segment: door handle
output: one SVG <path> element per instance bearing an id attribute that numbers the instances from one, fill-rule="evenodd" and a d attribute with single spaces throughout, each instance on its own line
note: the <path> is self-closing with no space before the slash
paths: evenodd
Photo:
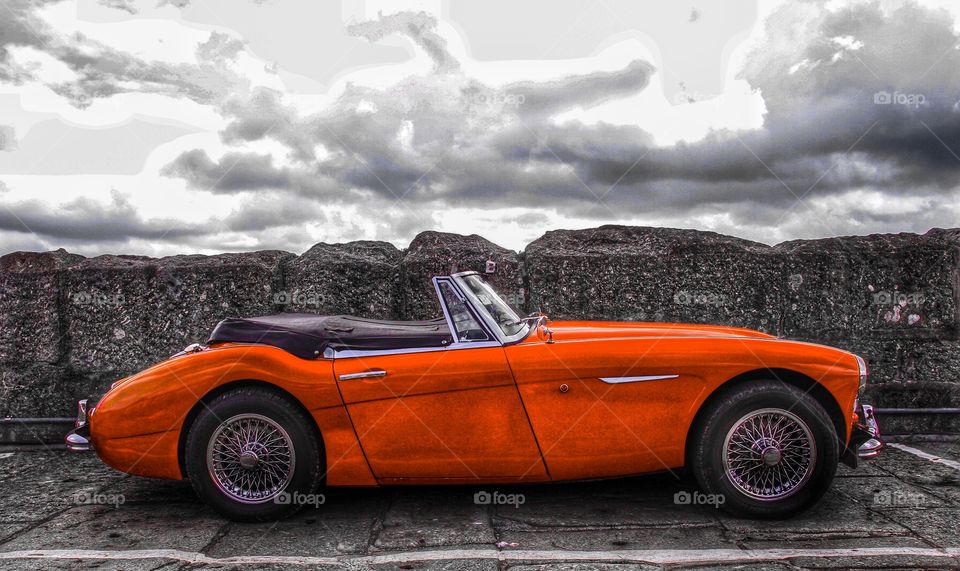
<path id="1" fill-rule="evenodd" d="M 349 380 L 369 378 L 378 378 L 385 377 L 387 373 L 385 370 L 380 369 L 378 370 L 372 370 L 361 372 L 340 375 L 338 378 L 342 381 Z"/>

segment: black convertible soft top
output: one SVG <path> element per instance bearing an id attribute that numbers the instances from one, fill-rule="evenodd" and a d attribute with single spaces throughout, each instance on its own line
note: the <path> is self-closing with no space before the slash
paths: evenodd
<path id="1" fill-rule="evenodd" d="M 207 343 L 226 342 L 257 343 L 275 346 L 304 359 L 313 359 L 323 354 L 325 349 L 344 350 L 348 349 L 367 350 L 436 347 L 448 346 L 453 340 L 448 326 L 444 318 L 424 321 L 393 321 L 366 319 L 347 315 L 327 316 L 299 313 L 286 313 L 252 318 L 226 318 L 215 327 Z"/>

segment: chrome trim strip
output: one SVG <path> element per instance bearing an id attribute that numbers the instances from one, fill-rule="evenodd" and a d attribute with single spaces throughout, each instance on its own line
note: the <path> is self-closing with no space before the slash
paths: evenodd
<path id="1" fill-rule="evenodd" d="M 668 374 L 666 375 L 654 375 L 642 376 L 620 377 L 610 377 L 600 378 L 601 381 L 610 384 L 614 384 L 638 382 L 650 381 L 677 378 L 679 374 Z"/>
<path id="2" fill-rule="evenodd" d="M 399 349 L 375 350 L 350 350 L 334 351 L 332 357 L 338 359 L 360 357 L 370 357 L 386 355 L 393 355 L 413 353 L 420 353 L 479 348 L 488 347 L 501 347 L 500 343 L 496 341 L 477 341 L 475 342 L 456 342 L 444 347 L 430 347 Z"/>
<path id="3" fill-rule="evenodd" d="M 348 380 L 370 378 L 381 378 L 386 376 L 387 372 L 384 370 L 374 370 L 370 371 L 366 371 L 354 373 L 339 375 L 338 379 L 342 381 Z"/>

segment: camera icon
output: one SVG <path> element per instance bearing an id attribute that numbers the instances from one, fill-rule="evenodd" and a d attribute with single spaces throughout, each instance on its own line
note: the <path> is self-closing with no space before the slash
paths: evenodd
<path id="1" fill-rule="evenodd" d="M 274 304 L 287 305 L 291 303 L 292 297 L 290 293 L 285 291 L 281 291 L 276 293 L 273 297 Z"/>
<path id="2" fill-rule="evenodd" d="M 877 505 L 890 505 L 891 503 L 892 497 L 889 491 L 881 491 L 874 494 L 874 503 Z"/>
<path id="3" fill-rule="evenodd" d="M 692 496 L 689 492 L 685 491 L 680 491 L 674 494 L 674 503 L 677 505 L 690 505 L 692 501 Z"/>
<path id="4" fill-rule="evenodd" d="M 890 92 L 884 91 L 875 92 L 873 99 L 875 104 L 884 105 L 892 103 L 892 96 Z"/>
<path id="5" fill-rule="evenodd" d="M 279 493 L 274 499 L 274 503 L 282 505 L 290 505 L 292 498 L 291 494 L 285 492 Z"/>
<path id="6" fill-rule="evenodd" d="M 485 491 L 480 491 L 474 494 L 474 503 L 478 505 L 490 505 L 492 501 L 492 497 L 490 493 Z"/>
<path id="7" fill-rule="evenodd" d="M 87 292 L 78 292 L 72 295 L 72 299 L 73 303 L 79 305 L 86 305 L 91 303 L 93 298 L 91 294 Z"/>

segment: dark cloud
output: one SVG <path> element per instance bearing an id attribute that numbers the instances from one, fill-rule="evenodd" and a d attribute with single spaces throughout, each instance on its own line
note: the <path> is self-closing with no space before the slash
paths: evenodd
<path id="1" fill-rule="evenodd" d="M 236 153 L 228 153 L 217 162 L 212 161 L 205 151 L 198 149 L 181 154 L 175 161 L 163 168 L 162 174 L 184 178 L 194 188 L 213 192 L 224 191 L 288 188 L 293 184 L 288 170 L 274 168 L 272 158 L 268 155 Z"/>
<path id="2" fill-rule="evenodd" d="M 274 229 L 286 226 L 300 226 L 306 223 L 326 223 L 327 217 L 317 203 L 306 201 L 286 201 L 282 195 L 270 194 L 265 195 L 261 194 L 228 215 L 223 220 L 225 229 L 234 232 L 256 232 Z"/>
<path id="3" fill-rule="evenodd" d="M 268 91 L 228 102 L 224 109 L 233 119 L 222 135 L 229 144 L 271 138 L 286 145 L 302 165 L 280 170 L 261 157 L 244 157 L 239 175 L 214 186 L 241 191 L 255 186 L 290 187 L 294 172 L 320 172 L 346 189 L 360 188 L 384 198 L 401 197 L 409 204 L 550 207 L 563 213 L 607 218 L 661 212 L 665 215 L 730 209 L 732 218 L 777 220 L 778 216 L 750 216 L 750 211 L 780 213 L 792 207 L 800 196 L 819 197 L 865 188 L 893 194 L 910 189 L 932 195 L 954 193 L 960 178 L 960 115 L 957 104 L 960 58 L 950 16 L 908 3 L 893 13 L 884 13 L 877 4 L 865 4 L 830 12 L 812 4 L 788 4 L 770 18 L 766 31 L 770 39 L 751 55 L 741 76 L 762 93 L 768 110 L 762 128 L 749 131 L 713 131 L 699 142 L 658 148 L 642 126 L 552 122 L 558 113 L 634 94 L 645 88 L 655 70 L 646 62 L 636 61 L 619 70 L 578 75 L 550 82 L 518 82 L 495 89 L 461 74 L 431 30 L 436 22 L 422 14 L 399 15 L 354 27 L 354 32 L 375 40 L 389 33 L 407 33 L 432 56 L 440 73 L 410 77 L 384 90 L 350 85 L 327 111 L 303 118 Z M 200 186 L 209 179 L 220 177 L 218 168 L 187 155 L 170 171 Z M 319 145 L 329 152 L 319 158 L 314 151 Z"/>
<path id="4" fill-rule="evenodd" d="M 180 93 L 201 101 L 216 102 L 228 122 L 220 137 L 233 151 L 214 161 L 203 148 L 183 153 L 161 171 L 197 190 L 238 196 L 241 207 L 207 227 L 207 236 L 184 233 L 183 243 L 200 243 L 214 233 L 246 234 L 274 245 L 303 235 L 303 226 L 317 220 L 340 229 L 342 237 L 371 237 L 401 240 L 434 224 L 445 207 L 477 208 L 522 207 L 538 211 L 506 222 L 521 225 L 544 223 L 552 215 L 610 221 L 642 218 L 687 228 L 709 219 L 712 229 L 763 240 L 891 229 L 923 230 L 932 225 L 949 225 L 960 184 L 960 41 L 950 15 L 909 2 L 891 11 L 869 2 L 828 10 L 820 2 L 786 3 L 766 21 L 766 35 L 749 56 L 739 76 L 762 95 L 767 110 L 761 128 L 739 131 L 715 130 L 698 142 L 659 147 L 643 126 L 556 120 L 559 115 L 641 93 L 657 70 L 640 59 L 615 70 L 578 74 L 551 81 L 521 81 L 493 87 L 467 75 L 450 52 L 431 15 L 402 13 L 351 26 L 350 32 L 371 41 L 398 34 L 408 38 L 433 61 L 433 73 L 409 76 L 383 89 L 347 83 L 340 95 L 320 112 L 304 116 L 271 89 L 228 90 L 221 63 L 236 58 L 244 43 L 217 33 L 197 50 L 203 64 L 163 69 L 82 39 L 72 43 L 44 31 L 30 35 L 35 20 L 23 0 L 15 0 L 15 24 L 0 24 L 8 34 L 0 48 L 0 66 L 7 62 L 3 45 L 40 45 L 83 77 L 62 90 L 114 89 L 119 80 L 136 77 L 143 89 Z M 281 159 L 239 148 L 262 140 L 277 141 L 290 153 Z M 328 205 L 357 209 L 363 219 L 345 219 L 324 209 Z M 154 224 L 132 216 L 131 235 L 144 236 Z M 10 77 L 29 72 L 0 67 Z M 87 56 L 92 45 L 103 57 Z"/>
<path id="5" fill-rule="evenodd" d="M 143 219 L 126 197 L 114 191 L 110 204 L 104 204 L 85 197 L 78 198 L 62 205 L 54 211 L 46 204 L 35 199 L 17 202 L 5 202 L 5 208 L 0 209 L 0 230 L 68 240 L 97 241 L 125 241 L 132 238 L 173 240 L 203 235 L 209 232 L 209 224 L 191 224 L 172 219 Z"/>

